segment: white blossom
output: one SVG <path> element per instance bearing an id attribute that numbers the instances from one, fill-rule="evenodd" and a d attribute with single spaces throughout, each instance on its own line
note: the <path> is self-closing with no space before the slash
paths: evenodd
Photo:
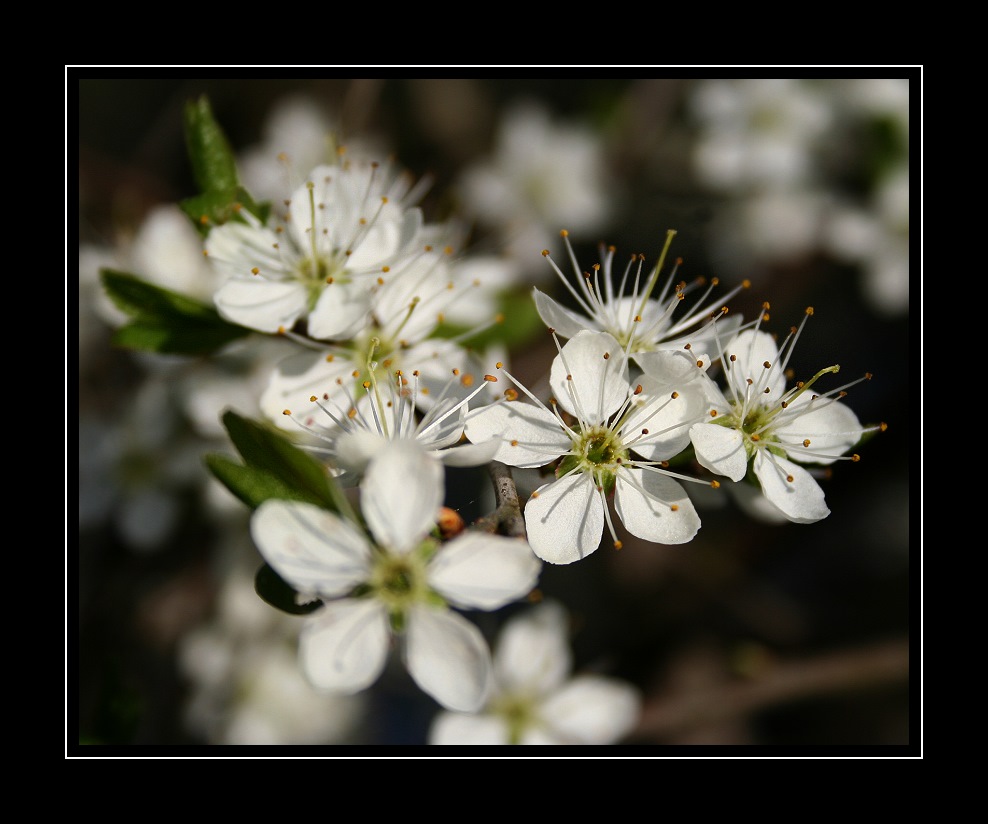
<path id="1" fill-rule="evenodd" d="M 824 493 L 811 472 L 799 464 L 829 465 L 840 459 L 859 460 L 857 455 L 841 457 L 859 441 L 865 432 L 885 429 L 885 425 L 862 427 L 854 413 L 842 402 L 848 384 L 819 395 L 809 391 L 823 375 L 839 371 L 838 364 L 821 370 L 810 379 L 786 389 L 786 368 L 800 332 L 813 311 L 809 308 L 799 328 L 794 327 L 780 348 L 771 335 L 756 328 L 743 330 L 725 346 L 721 357 L 728 387 L 724 392 L 705 376 L 711 400 L 707 419 L 690 427 L 689 435 L 699 464 L 738 483 L 747 476 L 757 482 L 767 500 L 790 521 L 810 524 L 829 515 Z"/>
<path id="2" fill-rule="evenodd" d="M 562 337 L 571 338 L 584 329 L 608 332 L 640 363 L 641 355 L 661 349 L 680 349 L 688 343 L 702 352 L 712 340 L 713 324 L 727 312 L 724 303 L 749 285 L 747 280 L 714 302 L 709 300 L 712 290 L 720 283 L 716 278 L 708 282 L 700 278 L 691 284 L 674 282 L 681 261 L 676 263 L 661 289 L 656 291 L 661 271 L 675 231 L 669 230 L 660 259 L 643 281 L 643 255 L 632 255 L 618 284 L 613 273 L 614 247 L 600 248 L 601 263 L 593 265 L 593 274 L 582 271 L 569 240 L 569 232 L 564 230 L 562 234 L 578 287 L 573 286 L 546 249 L 543 254 L 581 310 L 582 315 L 570 310 L 536 288 L 532 292 L 541 319 Z M 686 312 L 677 314 L 687 295 L 707 286 Z M 721 334 L 726 334 L 740 326 L 741 317 L 720 321 Z"/>
<path id="3" fill-rule="evenodd" d="M 699 517 L 677 478 L 695 480 L 664 469 L 663 462 L 681 452 L 689 443 L 688 426 L 701 415 L 706 400 L 702 383 L 696 379 L 709 364 L 686 351 L 653 353 L 666 367 L 631 384 L 626 355 L 616 340 L 606 332 L 581 331 L 561 348 L 551 367 L 550 384 L 557 399 L 549 409 L 518 383 L 535 404 L 506 400 L 467 414 L 466 436 L 475 443 L 500 439 L 494 459 L 514 467 L 540 467 L 562 458 L 555 471 L 556 479 L 539 487 L 526 502 L 524 513 L 529 540 L 535 553 L 550 563 L 567 564 L 583 559 L 598 548 L 606 524 L 617 548 L 621 546 L 611 518 L 609 499 L 613 496 L 614 510 L 629 532 L 646 540 L 670 545 L 690 542 L 700 527 Z M 576 420 L 570 424 L 557 405 Z"/>
<path id="4" fill-rule="evenodd" d="M 591 673 L 571 675 L 572 659 L 568 641 L 568 617 L 562 606 L 554 602 L 545 602 L 507 621 L 499 637 L 494 655 L 494 689 L 484 708 L 476 714 L 441 712 L 434 719 L 429 734 L 429 743 L 433 745 L 579 744 L 588 745 L 614 744 L 629 733 L 638 719 L 641 707 L 641 696 L 633 686 L 615 678 Z"/>
<path id="5" fill-rule="evenodd" d="M 404 662 L 417 685 L 449 710 L 474 711 L 484 704 L 491 686 L 491 661 L 487 643 L 476 626 L 450 608 L 494 610 L 527 594 L 536 582 L 541 565 L 525 541 L 468 531 L 442 545 L 430 537 L 444 494 L 441 466 L 407 444 L 395 443 L 388 461 L 374 462 L 361 485 L 361 507 L 370 535 L 351 521 L 311 504 L 279 500 L 264 501 L 250 521 L 253 539 L 267 562 L 303 596 L 322 599 L 325 604 L 307 620 L 299 642 L 303 670 L 318 688 L 356 694 L 374 683 L 383 671 L 392 637 L 399 641 Z"/>
<path id="6" fill-rule="evenodd" d="M 371 290 L 415 267 L 414 279 L 424 275 L 437 263 L 426 238 L 421 210 L 405 206 L 402 199 L 409 191 L 409 182 L 375 163 L 342 161 L 339 166 L 317 166 L 291 198 L 283 226 L 269 227 L 245 210 L 241 210 L 243 221 L 230 221 L 211 230 L 206 241 L 207 256 L 227 278 L 214 297 L 218 312 L 230 321 L 268 334 L 291 329 L 298 321 L 305 320 L 307 336 L 322 340 L 347 339 L 363 329 L 371 309 Z"/>

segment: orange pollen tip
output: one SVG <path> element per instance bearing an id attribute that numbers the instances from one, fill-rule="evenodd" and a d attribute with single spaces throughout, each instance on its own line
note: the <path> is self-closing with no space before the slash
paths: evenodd
<path id="1" fill-rule="evenodd" d="M 326 283 L 328 284 L 332 284 L 334 282 L 334 278 L 332 276 L 328 276 L 326 279 Z"/>
<path id="2" fill-rule="evenodd" d="M 549 250 L 545 249 L 541 250 L 541 255 L 545 257 L 548 257 L 550 253 L 549 254 Z"/>
<path id="3" fill-rule="evenodd" d="M 359 377 L 360 373 L 359 370 L 353 370 L 351 374 L 352 377 L 355 378 Z"/>
<path id="4" fill-rule="evenodd" d="M 259 270 L 260 271 L 258 267 L 253 267 L 251 270 L 252 274 L 256 275 L 259 274 Z"/>
<path id="5" fill-rule="evenodd" d="M 879 426 L 879 430 L 883 432 L 887 430 L 887 425 L 885 422 L 881 422 Z"/>
<path id="6" fill-rule="evenodd" d="M 814 314 L 814 310 L 812 306 L 810 306 L 806 308 L 805 313 L 807 316 L 811 316 Z"/>
<path id="7" fill-rule="evenodd" d="M 503 363 L 499 361 L 500 362 L 496 362 L 495 366 L 497 369 L 501 369 L 503 365 Z"/>
<path id="8" fill-rule="evenodd" d="M 620 540 L 616 540 L 615 542 L 614 540 L 614 550 L 618 550 L 622 549 L 623 545 L 623 544 Z"/>
<path id="9" fill-rule="evenodd" d="M 517 447 L 519 442 L 516 440 L 512 440 L 509 444 L 513 447 Z"/>
<path id="10" fill-rule="evenodd" d="M 605 352 L 603 355 L 603 359 L 607 360 L 610 358 L 610 354 L 609 352 Z"/>
<path id="11" fill-rule="evenodd" d="M 678 505 L 674 504 L 673 503 L 670 507 L 670 510 L 674 512 L 679 510 L 677 509 L 679 509 Z"/>
<path id="12" fill-rule="evenodd" d="M 489 374 L 485 374 L 484 376 L 484 380 L 490 382 L 497 382 L 498 380 L 499 379 L 495 376 Z"/>
<path id="13" fill-rule="evenodd" d="M 635 395 L 636 395 L 640 394 L 643 390 L 642 384 L 638 384 L 635 389 L 633 393 Z"/>
<path id="14" fill-rule="evenodd" d="M 766 311 L 770 309 L 770 304 L 768 301 L 764 302 L 763 301 L 762 308 Z"/>
<path id="15" fill-rule="evenodd" d="M 461 384 L 467 387 L 471 386 L 474 382 L 474 377 L 470 374 L 466 374 L 461 377 Z"/>
<path id="16" fill-rule="evenodd" d="M 684 349 L 686 350 L 690 350 L 692 347 L 691 343 L 688 343 L 684 345 Z"/>
<path id="17" fill-rule="evenodd" d="M 504 322 L 505 318 L 504 314 L 498 313 L 495 317 L 495 323 L 500 324 Z"/>
<path id="18" fill-rule="evenodd" d="M 717 412 L 715 409 L 711 409 L 709 414 L 710 414 L 711 417 L 716 417 L 718 413 Z"/>
<path id="19" fill-rule="evenodd" d="M 763 362 L 763 367 L 767 369 L 771 368 L 771 363 L 767 360 Z"/>
<path id="20" fill-rule="evenodd" d="M 752 434 L 750 437 L 752 441 L 760 441 L 760 436 L 757 434 Z"/>
<path id="21" fill-rule="evenodd" d="M 719 481 L 714 480 L 710 482 L 710 486 L 715 489 L 720 488 L 721 485 Z"/>
<path id="22" fill-rule="evenodd" d="M 278 329 L 277 333 L 280 335 L 284 335 L 286 331 L 285 327 L 283 326 L 279 326 Z"/>
<path id="23" fill-rule="evenodd" d="M 782 409 L 786 409 L 788 407 L 788 403 L 784 401 L 780 403 L 780 405 Z"/>
<path id="24" fill-rule="evenodd" d="M 434 248 L 430 245 L 426 245 L 423 249 L 427 252 L 431 252 L 433 249 Z"/>
<path id="25" fill-rule="evenodd" d="M 309 401 L 312 402 L 316 402 L 317 400 L 317 396 L 313 395 L 309 397 Z"/>
<path id="26" fill-rule="evenodd" d="M 736 355 L 732 354 L 729 359 L 732 362 L 736 362 L 737 358 L 736 359 Z"/>
<path id="27" fill-rule="evenodd" d="M 809 447 L 811 443 L 810 439 L 804 439 L 803 443 L 802 441 L 804 447 Z"/>
<path id="28" fill-rule="evenodd" d="M 860 460 L 860 456 L 856 453 L 851 456 L 851 461 L 854 462 L 859 462 Z"/>
<path id="29" fill-rule="evenodd" d="M 390 272 L 390 267 L 388 266 L 383 266 L 381 271 L 384 273 L 386 273 Z"/>
<path id="30" fill-rule="evenodd" d="M 571 381 L 572 381 L 572 376 L 571 374 L 567 374 L 566 376 L 566 380 Z"/>
<path id="31" fill-rule="evenodd" d="M 208 215 L 204 214 L 200 216 L 200 223 L 204 225 L 208 224 L 209 220 Z"/>
<path id="32" fill-rule="evenodd" d="M 369 390 L 371 386 L 372 385 L 370 381 L 364 381 L 363 383 L 362 381 L 362 386 L 365 390 Z"/>
<path id="33" fill-rule="evenodd" d="M 379 284 L 377 285 L 383 285 L 385 281 L 384 280 L 382 277 L 378 277 L 375 281 Z"/>
<path id="34" fill-rule="evenodd" d="M 516 400 L 519 396 L 516 390 L 510 388 L 504 391 L 504 396 L 508 401 L 512 401 Z"/>
<path id="35" fill-rule="evenodd" d="M 335 358 L 336 357 L 332 354 L 328 354 L 327 356 L 326 354 L 325 360 L 328 362 L 332 362 Z"/>
<path id="36" fill-rule="evenodd" d="M 354 419 L 357 415 L 357 411 L 355 408 L 351 408 L 348 412 L 347 414 L 350 419 Z"/>
<path id="37" fill-rule="evenodd" d="M 534 491 L 531 495 L 530 497 L 534 499 L 535 498 L 539 497 L 539 493 L 538 491 Z"/>
<path id="38" fill-rule="evenodd" d="M 794 477 L 791 475 L 787 475 L 786 480 L 791 483 L 794 481 Z"/>
<path id="39" fill-rule="evenodd" d="M 447 245 L 444 249 L 444 253 L 448 255 L 451 255 L 454 251 L 452 246 Z"/>
<path id="40" fill-rule="evenodd" d="M 290 416 L 292 414 L 290 409 L 284 409 L 282 414 L 286 416 Z"/>
<path id="41" fill-rule="evenodd" d="M 705 363 L 701 360 L 697 360 L 696 363 L 696 364 L 698 368 L 702 368 L 704 364 Z"/>
<path id="42" fill-rule="evenodd" d="M 452 374 L 455 376 L 460 374 L 460 372 L 458 368 L 453 368 L 452 370 Z"/>
<path id="43" fill-rule="evenodd" d="M 671 395 L 672 400 L 673 399 L 677 399 L 679 397 L 678 392 L 674 391 Z"/>
<path id="44" fill-rule="evenodd" d="M 641 322 L 641 317 L 640 315 L 636 315 L 634 318 L 634 322 Z"/>

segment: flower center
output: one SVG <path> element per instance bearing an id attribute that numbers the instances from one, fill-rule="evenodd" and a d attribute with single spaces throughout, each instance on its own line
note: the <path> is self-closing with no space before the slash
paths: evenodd
<path id="1" fill-rule="evenodd" d="M 628 458 L 628 452 L 616 431 L 600 425 L 579 433 L 573 443 L 572 454 L 567 455 L 560 464 L 556 473 L 558 478 L 573 471 L 590 472 L 608 495 L 614 488 L 618 467 Z"/>
<path id="2" fill-rule="evenodd" d="M 495 700 L 492 708 L 493 713 L 503 718 L 508 728 L 509 743 L 513 745 L 519 745 L 525 731 L 539 723 L 536 702 L 527 696 L 519 695 L 505 695 Z"/>
<path id="3" fill-rule="evenodd" d="M 426 571 L 428 560 L 437 549 L 436 541 L 427 539 L 411 552 L 400 554 L 392 554 L 382 548 L 375 560 L 371 574 L 367 583 L 373 595 L 388 608 L 393 630 L 401 632 L 405 625 L 407 612 L 412 605 L 426 601 L 434 601 L 435 597 L 428 585 Z"/>

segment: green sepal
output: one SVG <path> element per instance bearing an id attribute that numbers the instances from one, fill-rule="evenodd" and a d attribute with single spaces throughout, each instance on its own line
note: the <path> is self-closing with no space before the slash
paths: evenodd
<path id="1" fill-rule="evenodd" d="M 185 108 L 185 136 L 186 146 L 196 184 L 201 192 L 233 191 L 239 184 L 235 156 L 223 131 L 215 119 L 208 98 L 203 94 L 197 100 L 187 101 Z"/>
<path id="2" fill-rule="evenodd" d="M 297 591 L 281 578 L 270 565 L 265 564 L 256 572 L 254 587 L 258 596 L 268 604 L 286 613 L 294 615 L 303 615 L 312 613 L 323 605 L 322 601 L 318 599 L 300 605 L 296 599 Z"/>
<path id="3" fill-rule="evenodd" d="M 271 497 L 307 501 L 355 520 L 352 510 L 340 486 L 323 465 L 299 448 L 272 425 L 250 420 L 229 409 L 221 418 L 233 443 L 253 475 L 242 475 L 238 480 L 245 480 L 254 477 L 259 485 L 256 491 Z"/>
<path id="4" fill-rule="evenodd" d="M 106 292 L 117 307 L 132 316 L 133 320 L 116 331 L 113 338 L 114 344 L 126 348 L 170 354 L 201 355 L 213 353 L 234 340 L 247 336 L 252 330 L 226 322 L 214 308 L 197 300 L 146 282 L 132 274 L 103 268 L 100 272 L 101 281 Z"/>

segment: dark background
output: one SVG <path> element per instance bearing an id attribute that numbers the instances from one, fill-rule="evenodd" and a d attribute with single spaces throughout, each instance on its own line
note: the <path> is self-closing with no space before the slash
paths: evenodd
<path id="1" fill-rule="evenodd" d="M 383 134 L 407 169 L 436 176 L 423 210 L 435 218 L 450 208 L 449 189 L 461 171 L 491 150 L 500 114 L 517 97 L 535 98 L 557 117 L 606 127 L 610 168 L 624 191 L 603 236 L 576 240 L 580 260 L 595 260 L 597 239 L 655 258 L 668 227 L 678 229 L 674 253 L 684 257 L 689 273 L 708 272 L 730 285 L 747 276 L 755 285 L 731 305 L 749 317 L 767 299 L 780 332 L 798 322 L 806 305 L 816 308 L 791 363 L 800 377 L 839 361 L 843 380 L 872 371 L 874 379 L 853 388 L 847 402 L 863 422 L 887 421 L 889 430 L 860 448 L 861 463 L 839 462 L 825 488 L 831 516 L 816 525 L 770 525 L 751 520 L 731 505 L 704 513 L 701 533 L 685 548 L 628 542 L 619 554 L 606 546 L 578 565 L 544 568 L 539 590 L 571 609 L 575 666 L 605 671 L 640 686 L 646 702 L 642 722 L 626 741 L 629 745 L 741 745 L 771 745 L 855 754 L 865 745 L 904 755 L 918 747 L 920 566 L 908 548 L 919 505 L 910 521 L 911 457 L 919 454 L 918 330 L 907 313 L 889 317 L 862 300 L 859 269 L 816 251 L 783 265 L 765 260 L 744 271 L 714 271 L 705 236 L 726 197 L 702 187 L 688 167 L 688 147 L 695 136 L 684 103 L 699 76 L 647 79 L 616 76 L 511 78 L 184 78 L 163 74 L 131 79 L 116 69 L 100 79 L 92 70 L 69 76 L 69 135 L 78 126 L 78 168 L 69 167 L 70 195 L 78 173 L 78 242 L 111 245 L 121 226 L 135 226 L 150 206 L 195 194 L 181 129 L 184 103 L 205 93 L 236 151 L 258 143 L 270 107 L 288 93 L 303 92 L 337 114 L 346 132 Z M 210 617 L 219 583 L 212 555 L 218 528 L 189 495 L 182 527 L 169 545 L 153 554 L 135 553 L 109 523 L 80 530 L 78 548 L 69 540 L 69 632 L 68 743 L 193 745 L 207 743 L 181 723 L 189 686 L 175 662 L 181 636 Z M 436 706 L 399 672 L 390 673 L 370 694 L 373 717 L 352 744 L 421 745 Z M 80 409 L 112 415 L 146 372 L 140 359 L 108 345 L 95 361 L 79 364 Z M 464 492 L 449 501 L 469 520 L 482 514 L 476 504 L 484 472 L 459 470 L 447 486 Z M 534 381 L 553 355 L 551 340 L 538 339 L 514 354 L 514 373 Z M 493 638 L 500 614 L 472 616 Z M 913 76 L 913 119 L 920 113 L 918 76 Z M 66 276 L 70 299 L 74 296 L 71 266 Z M 666 750 L 633 750 L 633 754 L 662 755 Z M 840 179 L 832 186 L 853 188 L 854 180 Z"/>

